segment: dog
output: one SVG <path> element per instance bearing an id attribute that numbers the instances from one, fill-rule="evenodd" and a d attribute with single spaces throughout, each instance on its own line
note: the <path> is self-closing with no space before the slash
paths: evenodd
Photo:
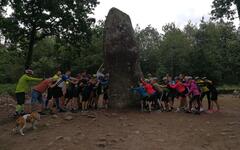
<path id="1" fill-rule="evenodd" d="M 236 90 L 234 90 L 232 94 L 234 96 L 232 97 L 239 98 L 240 98 L 240 91 Z"/>
<path id="2" fill-rule="evenodd" d="M 36 127 L 36 122 L 39 121 L 40 121 L 40 114 L 36 112 L 32 112 L 31 114 L 27 114 L 19 117 L 18 118 L 16 121 L 16 126 L 13 130 L 14 132 L 18 132 L 18 130 L 23 137 L 24 135 L 23 130 L 24 130 L 27 124 L 27 123 L 31 123 L 32 124 L 32 128 L 34 129 L 38 129 Z"/>

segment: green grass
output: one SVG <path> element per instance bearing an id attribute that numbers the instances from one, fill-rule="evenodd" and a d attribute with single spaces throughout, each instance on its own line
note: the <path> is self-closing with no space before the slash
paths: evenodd
<path id="1" fill-rule="evenodd" d="M 15 91 L 15 89 L 16 85 L 14 84 L 0 84 L 0 94 L 2 94 L 6 93 L 12 95 L 14 95 Z"/>

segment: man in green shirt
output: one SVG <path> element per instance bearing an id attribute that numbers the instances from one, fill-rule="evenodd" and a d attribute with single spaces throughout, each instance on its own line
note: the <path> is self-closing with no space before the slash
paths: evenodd
<path id="1" fill-rule="evenodd" d="M 32 77 L 33 73 L 33 71 L 29 69 L 27 69 L 26 71 L 25 69 L 25 74 L 20 77 L 20 79 L 19 79 L 16 87 L 16 91 L 15 91 L 17 103 L 16 108 L 16 115 L 18 115 L 24 112 L 25 95 L 28 91 L 29 91 L 30 87 L 29 85 L 31 81 L 40 81 L 43 79 L 41 78 L 36 78 Z"/>

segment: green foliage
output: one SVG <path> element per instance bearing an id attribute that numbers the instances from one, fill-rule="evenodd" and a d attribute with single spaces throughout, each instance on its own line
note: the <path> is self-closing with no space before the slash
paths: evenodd
<path id="1" fill-rule="evenodd" d="M 103 33 L 103 28 L 104 24 L 101 20 L 101 22 L 95 24 L 91 29 L 92 39 L 88 47 L 82 46 L 76 47 L 69 44 L 53 36 L 44 38 L 44 39 L 36 43 L 34 48 L 35 52 L 33 55 L 33 59 L 32 68 L 35 72 L 35 76 L 44 77 L 49 77 L 53 75 L 58 70 L 66 71 L 67 69 L 71 69 L 74 76 L 81 71 L 85 70 L 91 73 L 96 73 L 96 71 L 103 62 L 102 51 L 103 53 L 103 45 L 102 41 Z M 22 57 L 23 52 L 21 50 L 8 48 L 0 45 L 0 83 L 16 83 L 18 79 L 22 74 L 24 69 L 24 57 Z"/>
<path id="2" fill-rule="evenodd" d="M 13 96 L 14 94 L 15 96 L 15 91 L 16 85 L 14 84 L 0 84 L 0 94 L 9 94 Z"/>
<path id="3" fill-rule="evenodd" d="M 25 51 L 28 50 L 25 54 L 27 54 L 26 65 L 27 67 L 31 64 L 34 45 L 39 41 L 45 38 L 45 37 L 54 35 L 56 37 L 67 42 L 77 46 L 81 45 L 85 45 L 90 42 L 91 36 L 91 29 L 90 27 L 95 20 L 95 19 L 88 17 L 92 12 L 98 3 L 97 0 L 32 0 L 5 0 L 0 2 L 0 31 L 5 37 L 9 44 L 15 47 L 20 48 Z M 13 11 L 10 16 L 6 15 L 5 8 L 8 7 Z"/>
<path id="4" fill-rule="evenodd" d="M 182 73 L 194 76 L 206 76 L 219 83 L 237 84 L 240 80 L 239 76 L 240 60 L 240 38 L 239 34 L 234 26 L 232 22 L 225 22 L 221 21 L 216 23 L 211 22 L 205 22 L 203 19 L 198 27 L 194 25 L 190 22 L 185 26 L 183 30 L 180 29 L 173 23 L 168 24 L 163 27 L 164 34 L 159 34 L 158 31 L 150 26 L 142 30 L 138 28 L 136 32 L 138 42 L 140 42 L 141 60 L 143 72 L 147 73 L 149 72 L 161 77 L 168 73 L 174 76 Z"/>
<path id="5" fill-rule="evenodd" d="M 238 17 L 240 17 L 240 1 L 238 0 L 214 0 L 212 4 L 212 8 L 213 8 L 211 12 L 212 16 L 212 19 L 219 19 L 225 17 L 228 19 L 232 19 L 231 20 L 235 19 L 235 15 L 237 10 L 238 14 Z M 237 6 L 236 7 L 236 10 L 235 9 L 234 7 L 233 9 L 233 5 Z"/>

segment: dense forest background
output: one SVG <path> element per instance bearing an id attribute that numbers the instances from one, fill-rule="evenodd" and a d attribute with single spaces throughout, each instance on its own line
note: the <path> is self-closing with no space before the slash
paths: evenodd
<path id="1" fill-rule="evenodd" d="M 182 30 L 173 23 L 169 23 L 162 27 L 161 33 L 155 28 L 150 25 L 142 30 L 139 26 L 135 26 L 135 33 L 137 41 L 139 45 L 142 69 L 145 74 L 150 73 L 158 77 L 162 77 L 167 73 L 175 76 L 181 73 L 194 76 L 205 76 L 221 84 L 238 84 L 240 80 L 240 29 L 235 26 L 230 20 L 223 19 L 205 20 L 203 18 L 198 25 L 193 24 L 189 21 Z M 70 69 L 73 71 L 73 75 L 85 70 L 91 73 L 95 73 L 99 67 L 103 62 L 103 37 L 104 21 L 95 22 L 93 20 L 86 29 L 90 38 L 86 41 L 77 41 L 71 39 L 63 38 L 62 33 L 53 32 L 44 36 L 34 42 L 31 67 L 35 72 L 35 76 L 48 77 L 52 75 L 59 69 L 63 70 Z M 6 30 L 1 30 L 6 32 L 0 35 L 2 43 L 0 46 L 0 83 L 15 83 L 23 71 L 26 66 L 24 66 L 29 50 L 24 43 L 29 36 L 27 36 L 20 41 L 13 43 L 13 37 L 15 37 L 14 32 L 10 32 Z M 95 0 L 93 3 L 86 14 L 92 11 L 97 4 Z M 3 26 L 7 23 L 0 20 L 0 25 Z M 41 34 L 43 30 L 41 30 L 35 35 Z M 6 35 L 11 36 L 8 40 Z M 45 30 L 45 25 L 41 27 Z M 70 37 L 68 34 L 66 37 Z"/>

